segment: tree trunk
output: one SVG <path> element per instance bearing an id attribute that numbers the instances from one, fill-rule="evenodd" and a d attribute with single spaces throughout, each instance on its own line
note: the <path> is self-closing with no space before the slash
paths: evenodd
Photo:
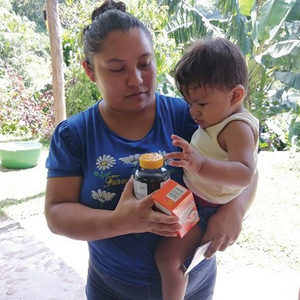
<path id="1" fill-rule="evenodd" d="M 64 85 L 63 62 L 62 42 L 61 35 L 61 29 L 59 17 L 58 12 L 58 0 L 46 0 L 46 11 L 48 27 L 49 31 L 50 43 L 51 58 L 52 64 L 52 81 L 53 87 L 54 107 L 55 125 L 59 124 L 63 120 L 66 118 L 66 111 L 65 98 Z"/>

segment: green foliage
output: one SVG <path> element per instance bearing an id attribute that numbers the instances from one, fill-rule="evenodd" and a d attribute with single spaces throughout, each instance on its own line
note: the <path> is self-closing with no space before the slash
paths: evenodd
<path id="1" fill-rule="evenodd" d="M 170 23 L 168 23 L 167 28 L 169 35 L 174 38 L 177 44 L 183 44 L 186 46 L 192 43 L 196 39 L 206 36 L 218 36 L 222 34 L 222 29 L 216 26 L 207 19 L 204 14 L 197 9 L 194 5 L 194 1 L 189 1 L 192 3 L 188 3 L 188 1 L 159 1 L 169 6 Z"/>
<path id="2" fill-rule="evenodd" d="M 0 7 L 2 7 L 6 9 L 8 11 L 12 11 L 12 5 L 10 0 L 0 0 Z"/>
<path id="3" fill-rule="evenodd" d="M 13 11 L 18 15 L 21 16 L 25 16 L 31 21 L 35 23 L 37 27 L 37 32 L 46 32 L 46 28 L 44 18 L 43 11 L 46 7 L 45 2 L 45 0 L 21 0 L 23 1 L 15 0 L 10 0 L 12 7 Z"/>
<path id="4" fill-rule="evenodd" d="M 10 12 L 2 7 L 0 7 L 0 71 L 1 69 L 0 80 L 4 78 L 5 70 L 4 66 L 7 65 L 11 68 L 17 71 L 18 75 L 21 75 L 24 81 L 26 86 L 32 85 L 36 87 L 44 85 L 48 79 L 50 74 L 50 70 L 48 40 L 46 34 L 37 34 L 35 31 L 35 23 L 31 22 L 25 17 L 21 17 L 12 12 Z"/>
<path id="5" fill-rule="evenodd" d="M 241 14 L 246 16 L 250 16 L 251 14 L 252 8 L 255 3 L 255 0 L 239 0 L 239 9 Z"/>
<path id="6" fill-rule="evenodd" d="M 300 108 L 300 42 L 300 0 L 221 0 L 202 3 L 192 0 L 148 0 L 125 0 L 128 11 L 143 21 L 153 34 L 158 73 L 158 91 L 173 95 L 178 95 L 171 75 L 174 66 L 180 57 L 184 49 L 196 39 L 208 36 L 223 36 L 238 44 L 246 56 L 250 78 L 249 99 L 245 105 L 260 119 L 261 131 L 261 149 L 286 149 L 298 143 L 300 135 Z M 51 117 L 51 86 L 46 96 L 42 90 L 49 80 L 50 70 L 49 42 L 47 34 L 37 32 L 45 32 L 45 28 L 42 13 L 45 6 L 44 0 L 26 0 L 22 1 L 12 0 L 0 0 L 0 98 L 4 99 L 0 105 L 2 132 L 26 131 L 35 134 L 36 130 L 30 125 L 23 126 L 26 113 L 20 115 L 16 111 L 15 107 L 26 107 L 32 111 L 34 123 L 38 123 L 38 118 L 35 114 L 39 105 L 47 109 Z M 81 33 L 84 25 L 89 25 L 92 10 L 104 2 L 93 0 L 59 0 L 59 12 L 63 31 L 62 38 L 65 69 L 65 91 L 68 117 L 87 108 L 101 97 L 95 84 L 91 82 L 84 72 L 81 63 L 83 57 L 81 41 Z M 8 125 L 8 112 L 14 121 Z M 17 119 L 23 120 L 19 125 Z M 39 95 L 33 92 L 40 90 Z M 49 124 L 47 120 L 42 124 Z M 40 131 L 41 126 L 37 125 Z"/>
<path id="7" fill-rule="evenodd" d="M 90 80 L 85 73 L 81 65 L 76 65 L 72 64 L 72 70 L 70 66 L 66 72 L 66 77 L 68 81 L 65 82 L 66 88 L 65 97 L 66 95 L 66 107 L 67 117 L 75 114 L 86 109 L 95 103 L 99 99 L 100 95 L 99 91 L 96 85 L 92 82 Z"/>
<path id="8" fill-rule="evenodd" d="M 8 78 L 8 85 L 2 90 L 3 86 L 0 86 L 1 97 L 0 108 L 0 132 L 3 134 L 11 134 L 31 137 L 46 136 L 50 136 L 54 128 L 53 99 L 50 87 L 46 87 L 42 90 L 36 91 L 32 93 L 30 89 L 26 88 L 23 80 L 20 75 L 16 74 L 14 70 L 8 68 L 6 73 Z"/>
<path id="9" fill-rule="evenodd" d="M 59 10 L 61 23 L 63 31 L 62 33 L 63 53 L 64 62 L 66 66 L 65 73 L 65 88 L 66 108 L 67 116 L 73 115 L 88 108 L 100 98 L 100 94 L 95 84 L 91 82 L 85 73 L 81 65 L 81 62 L 83 58 L 83 53 L 81 39 L 81 35 L 84 25 L 90 23 L 90 14 L 96 5 L 95 1 L 84 0 L 80 1 L 73 1 L 69 0 L 64 3 L 59 4 Z"/>
<path id="10" fill-rule="evenodd" d="M 300 0 L 285 1 L 281 0 L 256 1 L 252 0 L 219 0 L 216 5 L 219 11 L 219 16 L 215 13 L 213 18 L 205 18 L 205 12 L 201 12 L 193 5 L 193 1 L 171 1 L 165 0 L 160 2 L 170 5 L 170 32 L 175 38 L 177 44 L 193 42 L 194 39 L 209 35 L 221 35 L 238 44 L 246 56 L 249 72 L 250 85 L 249 90 L 249 98 L 245 105 L 259 118 L 263 134 L 262 144 L 282 150 L 290 146 L 294 135 L 298 141 L 300 136 L 298 132 L 300 96 L 300 72 L 300 45 L 299 41 L 300 35 L 299 29 L 300 9 Z M 286 100 L 282 98 L 283 92 L 288 95 L 295 90 L 296 96 L 293 101 L 294 108 L 287 106 Z M 274 125 L 277 119 L 284 120 L 287 125 L 283 129 Z M 282 135 L 276 132 L 275 127 L 284 130 Z M 278 98 L 269 96 L 275 91 Z M 263 143 L 266 139 L 269 143 Z M 273 115 L 276 110 L 276 116 Z"/>
<path id="11" fill-rule="evenodd" d="M 289 123 L 294 120 L 299 118 L 299 107 L 300 101 L 299 86 L 299 73 L 300 65 L 299 63 L 300 45 L 299 41 L 293 28 L 296 23 L 290 17 L 296 6 L 299 0 L 288 2 L 280 0 L 270 0 L 263 3 L 258 13 L 254 6 L 251 15 L 256 16 L 252 23 L 251 33 L 252 51 L 248 57 L 248 62 L 250 73 L 250 82 L 251 92 L 250 96 L 252 112 L 259 117 L 262 126 L 271 140 L 275 133 L 276 138 L 272 142 L 274 147 L 278 139 L 281 141 L 277 145 L 277 149 L 287 148 L 291 146 L 292 134 L 292 128 Z M 288 93 L 294 89 L 298 89 L 296 97 L 291 106 L 282 96 L 284 91 Z M 277 120 L 286 120 L 278 126 L 283 130 L 283 134 L 279 134 L 275 132 L 276 125 Z M 269 97 L 272 91 L 277 91 L 276 94 L 280 97 Z M 299 18 L 300 11 L 298 15 L 293 13 L 295 19 Z M 261 100 L 267 105 L 261 107 Z M 257 97 L 259 93 L 264 98 Z M 294 135 L 299 136 L 294 130 Z M 282 126 L 285 122 L 288 126 Z"/>
<path id="12" fill-rule="evenodd" d="M 26 135 L 31 137 L 41 135 L 48 135 L 53 129 L 53 111 L 52 107 L 53 101 L 51 94 L 51 88 L 45 86 L 48 82 L 50 73 L 49 62 L 49 58 L 47 38 L 45 34 L 37 34 L 35 31 L 35 24 L 24 17 L 19 16 L 3 7 L 0 7 L 0 97 L 0 134 Z"/>

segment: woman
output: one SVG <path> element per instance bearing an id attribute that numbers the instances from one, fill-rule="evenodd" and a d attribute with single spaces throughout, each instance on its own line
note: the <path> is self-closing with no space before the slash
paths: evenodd
<path id="1" fill-rule="evenodd" d="M 72 238 L 88 241 L 90 256 L 90 260 L 86 291 L 87 299 L 127 300 L 162 299 L 160 277 L 154 259 L 154 250 L 162 235 L 171 238 L 180 227 L 177 219 L 152 210 L 152 201 L 150 196 L 138 201 L 132 194 L 132 183 L 129 179 L 136 165 L 139 155 L 146 152 L 159 152 L 163 154 L 177 150 L 172 144 L 170 136 L 174 133 L 188 140 L 197 127 L 191 118 L 186 103 L 180 99 L 167 97 L 155 93 L 156 77 L 155 57 L 151 35 L 145 26 L 138 20 L 125 12 L 125 5 L 121 2 L 105 1 L 103 5 L 93 12 L 91 25 L 85 28 L 83 35 L 85 57 L 83 66 L 90 79 L 97 84 L 103 99 L 89 109 L 61 123 L 56 129 L 53 137 L 47 162 L 48 174 L 45 209 L 48 225 L 52 232 Z M 225 249 L 236 240 L 240 232 L 242 220 L 254 197 L 256 179 L 251 186 L 240 196 L 220 209 L 210 220 L 203 242 L 213 241 L 206 255 L 213 258 L 204 261 L 190 273 L 185 299 L 212 299 L 216 274 L 216 262 L 213 256 L 216 251 Z M 182 169 L 169 167 L 173 179 L 182 184 Z"/>

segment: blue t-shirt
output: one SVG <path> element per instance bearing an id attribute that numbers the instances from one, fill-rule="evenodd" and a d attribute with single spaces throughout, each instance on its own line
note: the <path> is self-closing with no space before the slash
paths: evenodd
<path id="1" fill-rule="evenodd" d="M 180 99 L 156 94 L 156 116 L 153 126 L 148 134 L 141 140 L 129 140 L 117 135 L 108 128 L 101 116 L 98 109 L 99 102 L 90 108 L 60 123 L 55 130 L 51 143 L 49 155 L 46 164 L 48 171 L 48 177 L 83 176 L 80 203 L 91 208 L 112 210 L 116 207 L 124 186 L 137 166 L 139 155 L 148 152 L 158 152 L 163 155 L 168 152 L 181 150 L 172 145 L 171 134 L 176 134 L 189 141 L 197 126 L 191 118 L 186 102 Z M 90 258 L 100 272 L 103 272 L 127 284 L 142 285 L 160 284 L 160 278 L 154 258 L 154 250 L 161 236 L 149 233 L 129 234 L 117 237 L 88 242 L 90 254 Z M 166 161 L 166 168 L 171 172 L 171 178 L 183 185 L 182 169 L 169 166 Z"/>

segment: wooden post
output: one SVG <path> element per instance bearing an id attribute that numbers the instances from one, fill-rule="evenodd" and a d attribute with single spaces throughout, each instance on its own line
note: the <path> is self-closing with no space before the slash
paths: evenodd
<path id="1" fill-rule="evenodd" d="M 51 57 L 52 65 L 52 81 L 53 87 L 54 107 L 55 125 L 57 125 L 66 118 L 66 112 L 65 97 L 64 84 L 63 61 L 62 41 L 61 36 L 61 28 L 58 11 L 58 0 L 46 0 L 46 12 L 48 28 L 49 32 L 50 44 Z"/>

